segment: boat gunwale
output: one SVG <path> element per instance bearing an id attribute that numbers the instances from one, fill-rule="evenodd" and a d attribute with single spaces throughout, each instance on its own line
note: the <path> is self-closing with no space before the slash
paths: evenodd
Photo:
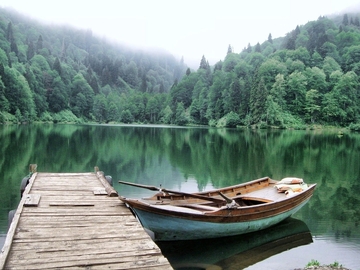
<path id="1" fill-rule="evenodd" d="M 307 189 L 301 192 L 296 193 L 290 197 L 280 200 L 256 205 L 246 206 L 242 206 L 235 208 L 220 207 L 218 210 L 202 211 L 198 210 L 199 213 L 191 213 L 184 211 L 177 211 L 169 210 L 159 207 L 161 204 L 151 204 L 142 199 L 129 199 L 122 197 L 121 199 L 131 207 L 136 213 L 136 209 L 166 216 L 170 216 L 185 219 L 219 223 L 227 223 L 252 220 L 256 220 L 277 215 L 289 211 L 309 199 L 313 194 L 316 184 L 309 184 Z M 180 210 L 181 204 L 177 205 L 170 205 Z"/>
<path id="2" fill-rule="evenodd" d="M 247 182 L 234 185 L 221 188 L 217 189 L 213 189 L 208 191 L 197 192 L 191 193 L 191 194 L 203 196 L 210 198 L 214 197 L 215 198 L 220 198 L 222 197 L 219 195 L 219 191 L 225 195 L 230 193 L 234 193 L 236 189 L 246 189 L 247 186 L 252 186 L 256 184 L 267 183 L 269 187 L 271 185 L 275 185 L 278 181 L 274 180 L 269 177 L 264 177 L 257 179 Z M 187 196 L 186 194 L 171 194 L 171 191 L 169 194 L 163 195 L 159 193 L 156 194 L 150 197 L 144 198 L 142 199 L 147 200 L 153 200 L 170 199 L 171 201 L 182 200 L 186 200 L 187 198 L 191 198 L 191 196 Z M 243 194 L 240 194 L 232 197 L 237 198 L 237 196 L 242 196 L 246 194 L 248 193 Z M 201 198 L 198 199 L 201 200 Z"/>
<path id="3" fill-rule="evenodd" d="M 214 194 L 218 195 L 219 192 L 226 194 L 226 191 L 241 188 L 248 186 L 251 186 L 255 184 L 259 184 L 263 182 L 270 184 L 275 184 L 279 181 L 274 180 L 269 177 L 265 176 L 267 177 L 264 177 L 247 182 L 234 185 L 212 190 L 200 192 L 193 193 L 199 195 L 206 195 L 210 197 L 213 196 L 209 194 Z M 239 195 L 240 196 L 244 194 Z"/>

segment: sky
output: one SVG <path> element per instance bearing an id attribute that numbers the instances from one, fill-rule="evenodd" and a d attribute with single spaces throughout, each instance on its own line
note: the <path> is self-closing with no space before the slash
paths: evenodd
<path id="1" fill-rule="evenodd" d="M 61 24 L 71 25 L 83 29 L 91 29 L 94 35 L 128 45 L 141 48 L 153 47 L 165 49 L 179 59 L 183 57 L 186 64 L 191 67 L 198 68 L 203 54 L 211 65 L 225 58 L 228 46 L 232 46 L 234 52 L 238 53 L 249 44 L 253 45 L 264 42 L 270 34 L 275 38 L 284 36 L 298 25 L 303 25 L 310 21 L 316 20 L 320 16 L 324 16 L 339 13 L 349 8 L 360 7 L 360 0 L 304 0 L 300 1 L 286 0 L 147 0 L 62 0 L 58 1 L 50 0 L 0 0 L 0 7 L 10 7 L 34 19 L 53 24 Z"/>

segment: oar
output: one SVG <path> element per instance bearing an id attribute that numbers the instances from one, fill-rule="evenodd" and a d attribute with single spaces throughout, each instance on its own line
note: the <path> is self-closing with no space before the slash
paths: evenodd
<path id="1" fill-rule="evenodd" d="M 142 188 L 148 189 L 154 191 L 158 191 L 167 193 L 171 193 L 179 195 L 182 195 L 195 198 L 211 201 L 218 203 L 224 203 L 224 200 L 220 199 L 197 194 L 189 193 L 178 191 L 170 190 L 162 188 L 159 188 L 155 186 L 152 186 L 139 184 L 128 182 L 123 181 L 119 181 L 119 183 L 123 184 L 137 187 Z"/>
<path id="2" fill-rule="evenodd" d="M 220 192 L 218 192 L 221 197 L 224 198 L 227 203 L 227 207 L 230 208 L 237 208 L 235 207 L 239 206 L 237 202 L 236 204 L 236 201 L 231 198 L 230 198 L 224 194 L 219 191 Z"/>
<path id="3" fill-rule="evenodd" d="M 228 197 L 224 194 L 219 191 L 220 192 L 218 192 L 221 197 L 224 198 L 227 203 L 232 203 L 233 200 L 232 199 Z"/>

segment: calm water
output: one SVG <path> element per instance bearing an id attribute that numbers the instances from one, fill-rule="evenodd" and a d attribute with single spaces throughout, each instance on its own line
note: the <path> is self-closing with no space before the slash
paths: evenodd
<path id="1" fill-rule="evenodd" d="M 19 201 L 19 189 L 22 178 L 28 174 L 28 164 L 37 163 L 39 172 L 90 172 L 96 166 L 114 179 L 114 186 L 120 194 L 129 197 L 141 197 L 152 194 L 152 192 L 118 184 L 116 180 L 121 180 L 159 186 L 184 191 L 201 191 L 235 184 L 266 176 L 278 179 L 289 176 L 301 177 L 307 182 L 316 182 L 318 186 L 311 201 L 291 219 L 276 227 L 257 233 L 230 239 L 218 239 L 214 241 L 200 241 L 162 245 L 163 252 L 177 269 L 204 269 L 211 264 L 214 269 L 292 269 L 303 267 L 312 259 L 316 259 L 322 264 L 330 264 L 336 261 L 353 270 L 360 269 L 360 134 L 351 133 L 340 136 L 335 132 L 325 131 L 260 131 L 224 129 L 122 126 L 70 125 L 40 125 L 0 126 L 1 153 L 0 158 L 0 222 L 1 246 L 8 227 L 7 215 L 9 211 L 16 208 Z"/>

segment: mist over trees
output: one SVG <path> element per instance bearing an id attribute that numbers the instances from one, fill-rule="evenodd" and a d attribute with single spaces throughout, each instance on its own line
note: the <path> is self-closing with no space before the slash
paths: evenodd
<path id="1" fill-rule="evenodd" d="M 273 126 L 303 128 L 307 125 L 315 124 L 356 127 L 359 122 L 359 110 L 360 86 L 359 82 L 360 68 L 360 39 L 359 14 L 344 14 L 341 21 L 338 17 L 330 19 L 323 16 L 302 26 L 298 26 L 284 37 L 274 39 L 270 33 L 267 40 L 261 44 L 249 45 L 239 53 L 234 53 L 229 45 L 225 59 L 210 67 L 206 66 L 206 60 L 204 56 L 201 60 L 199 68 L 196 72 L 187 75 L 177 84 L 172 87 L 170 95 L 173 107 L 181 101 L 188 118 L 187 122 L 206 125 L 234 127 L 238 125 L 265 127 Z"/>
<path id="2" fill-rule="evenodd" d="M 13 11 L 0 9 L 0 122 L 30 122 L 35 120 L 61 122 L 66 121 L 88 121 L 107 122 L 111 121 L 126 122 L 159 122 L 161 117 L 162 109 L 166 107 L 167 95 L 175 80 L 180 80 L 185 73 L 186 69 L 183 59 L 179 61 L 167 52 L 155 49 L 146 51 L 137 50 L 109 42 L 94 36 L 90 30 L 80 30 L 65 26 L 48 26 L 29 19 Z"/>
<path id="3" fill-rule="evenodd" d="M 321 17 L 304 25 L 297 26 L 284 37 L 274 38 L 270 32 L 264 43 L 250 44 L 239 53 L 234 52 L 232 47 L 224 48 L 225 59 L 211 66 L 204 55 L 199 60 L 199 68 L 194 71 L 187 67 L 183 59 L 179 61 L 166 52 L 135 50 L 103 40 L 93 35 L 90 30 L 80 30 L 63 26 L 48 26 L 38 23 L 12 11 L 0 9 L 0 122 L 30 122 L 34 121 L 67 122 L 88 122 L 158 123 L 184 125 L 203 125 L 235 127 L 239 125 L 265 127 L 269 126 L 302 128 L 307 125 L 359 126 L 360 92 L 360 31 L 359 14 L 349 13 L 333 18 Z"/>

